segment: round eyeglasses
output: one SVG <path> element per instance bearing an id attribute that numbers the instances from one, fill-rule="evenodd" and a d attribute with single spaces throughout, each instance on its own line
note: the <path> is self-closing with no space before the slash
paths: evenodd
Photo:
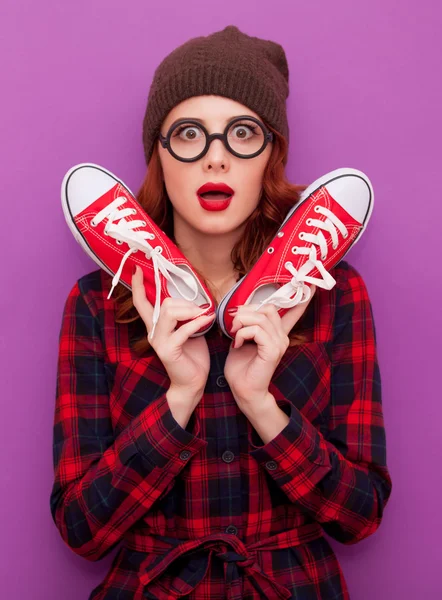
<path id="1" fill-rule="evenodd" d="M 273 141 L 273 133 L 268 131 L 262 122 L 251 116 L 240 116 L 234 118 L 227 124 L 223 133 L 215 133 L 210 135 L 205 127 L 197 121 L 192 119 L 183 119 L 176 122 L 169 130 L 166 136 L 159 134 L 160 144 L 169 151 L 172 156 L 183 162 L 191 162 L 201 159 L 207 152 L 213 139 L 220 139 L 231 153 L 239 158 L 250 159 L 262 153 L 269 142 Z"/>

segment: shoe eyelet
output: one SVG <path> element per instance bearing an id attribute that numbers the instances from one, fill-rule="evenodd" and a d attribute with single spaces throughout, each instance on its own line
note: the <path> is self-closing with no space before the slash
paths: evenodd
<path id="1" fill-rule="evenodd" d="M 285 268 L 288 268 L 288 266 L 292 266 L 294 264 L 290 261 L 288 261 L 284 264 Z"/>
<path id="2" fill-rule="evenodd" d="M 326 260 L 327 256 L 321 256 L 321 261 L 322 261 Z"/>
<path id="3" fill-rule="evenodd" d="M 291 248 L 291 251 L 293 254 L 297 254 L 298 248 L 298 246 L 295 246 Z"/>
<path id="4" fill-rule="evenodd" d="M 123 243 L 124 242 L 120 240 L 116 240 L 116 242 L 118 245 L 122 245 Z"/>
<path id="5" fill-rule="evenodd" d="M 281 238 L 282 237 L 284 236 L 284 232 L 282 231 L 280 232 L 278 232 L 277 237 Z"/>
<path id="6" fill-rule="evenodd" d="M 132 214 L 135 214 L 133 215 L 137 214 L 137 210 L 136 209 L 132 209 Z"/>
<path id="7" fill-rule="evenodd" d="M 274 249 L 273 247 L 269 247 L 267 250 L 268 253 L 270 254 L 274 253 Z"/>
<path id="8" fill-rule="evenodd" d="M 344 234 L 343 235 L 344 239 L 346 239 L 348 237 L 348 233 Z"/>
<path id="9" fill-rule="evenodd" d="M 157 246 L 156 248 L 155 246 L 155 250 L 158 250 L 161 255 L 163 252 L 163 248 L 161 246 Z"/>
<path id="10" fill-rule="evenodd" d="M 104 235 L 109 236 L 109 234 L 106 229 L 105 227 L 104 231 Z"/>
<path id="11" fill-rule="evenodd" d="M 336 245 L 332 245 L 332 249 L 335 250 L 336 250 L 337 246 L 338 245 L 334 246 Z"/>
<path id="12" fill-rule="evenodd" d="M 141 220 L 142 226 L 146 226 L 147 225 L 146 221 L 143 220 L 142 222 Z"/>
<path id="13" fill-rule="evenodd" d="M 316 212 L 319 212 L 319 205 L 316 205 L 314 208 L 315 213 Z"/>
<path id="14" fill-rule="evenodd" d="M 308 225 L 311 225 L 312 221 L 309 217 L 306 221 L 307 226 Z"/>
<path id="15" fill-rule="evenodd" d="M 301 239 L 304 239 L 304 232 L 300 232 L 298 237 Z"/>
<path id="16" fill-rule="evenodd" d="M 93 218 L 90 222 L 90 225 L 93 227 L 97 227 L 98 224 L 94 222 Z"/>

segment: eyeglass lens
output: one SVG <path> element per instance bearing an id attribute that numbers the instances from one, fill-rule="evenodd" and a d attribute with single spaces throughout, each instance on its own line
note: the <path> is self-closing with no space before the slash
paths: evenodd
<path id="1" fill-rule="evenodd" d="M 243 156 L 251 155 L 259 151 L 265 142 L 265 137 L 264 132 L 260 125 L 254 121 L 242 119 L 229 126 L 227 137 L 228 144 L 232 150 Z M 195 123 L 187 123 L 183 122 L 174 129 L 170 138 L 170 146 L 174 153 L 182 158 L 190 159 L 196 157 L 204 150 L 206 143 L 206 139 L 205 132 Z"/>

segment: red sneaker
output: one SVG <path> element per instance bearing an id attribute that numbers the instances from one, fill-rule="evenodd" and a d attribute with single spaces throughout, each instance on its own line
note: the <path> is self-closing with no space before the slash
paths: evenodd
<path id="1" fill-rule="evenodd" d="M 355 169 L 343 168 L 331 172 L 318 179 L 303 192 L 298 203 L 290 210 L 272 241 L 248 273 L 237 282 L 221 301 L 217 310 L 217 318 L 223 332 L 232 339 L 230 332 L 233 319 L 226 310 L 240 306 L 257 303 L 256 311 L 264 304 L 273 304 L 279 308 L 278 313 L 282 316 L 293 306 L 307 302 L 311 295 L 311 290 L 307 283 L 329 290 L 337 283 L 328 271 L 338 264 L 359 239 L 367 226 L 373 209 L 374 195 L 371 183 L 365 174 Z"/>
<path id="2" fill-rule="evenodd" d="M 147 299 L 154 305 L 152 339 L 159 316 L 161 304 L 167 296 L 194 301 L 198 306 L 209 305 L 200 313 L 213 314 L 214 320 L 189 337 L 196 337 L 205 334 L 215 322 L 216 317 L 214 300 L 210 292 L 194 271 L 190 263 L 176 246 L 147 214 L 124 183 L 104 168 L 89 162 L 73 166 L 64 177 L 61 188 L 62 207 L 66 221 L 76 240 L 95 263 L 114 277 L 108 300 L 118 282 L 131 289 L 133 267 L 136 263 L 142 268 Z M 178 321 L 177 327 L 182 325 L 188 321 Z"/>

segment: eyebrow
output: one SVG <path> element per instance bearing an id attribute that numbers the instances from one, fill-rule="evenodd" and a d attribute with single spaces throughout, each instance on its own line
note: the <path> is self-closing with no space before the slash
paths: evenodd
<path id="1" fill-rule="evenodd" d="M 194 117 L 179 117 L 181 118 L 175 120 L 169 127 L 169 129 L 173 126 L 179 121 L 186 120 L 191 120 L 196 121 L 204 125 L 207 124 L 205 120 Z M 244 118 L 252 116 L 253 115 L 234 115 L 224 121 L 224 124 L 226 124 L 232 120 L 233 119 L 239 117 L 244 117 Z"/>

